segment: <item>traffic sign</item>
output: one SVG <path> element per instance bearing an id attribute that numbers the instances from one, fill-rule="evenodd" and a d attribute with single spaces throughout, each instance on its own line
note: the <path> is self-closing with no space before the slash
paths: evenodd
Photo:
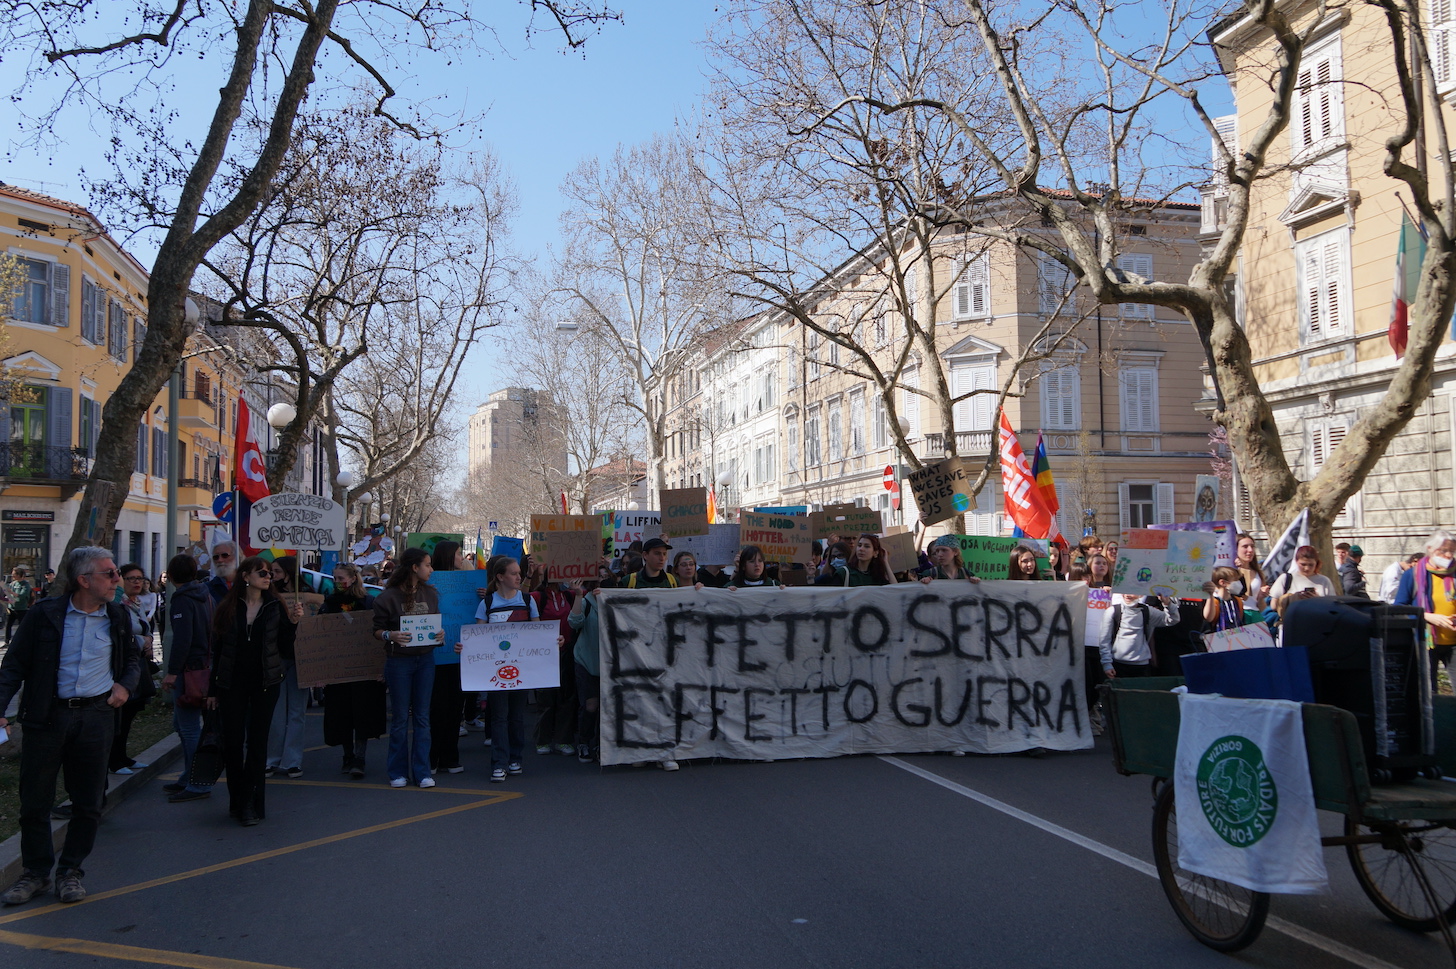
<path id="1" fill-rule="evenodd" d="M 896 490 L 896 468 L 892 465 L 887 465 L 884 470 L 883 477 L 884 486 L 887 490 L 892 491 Z"/>
<path id="2" fill-rule="evenodd" d="M 498 521 L 488 521 L 488 530 L 495 532 L 499 531 L 499 526 Z"/>
<path id="3" fill-rule="evenodd" d="M 233 506 L 234 492 L 228 491 L 216 495 L 212 507 L 214 516 L 219 522 L 231 523 L 234 517 Z"/>

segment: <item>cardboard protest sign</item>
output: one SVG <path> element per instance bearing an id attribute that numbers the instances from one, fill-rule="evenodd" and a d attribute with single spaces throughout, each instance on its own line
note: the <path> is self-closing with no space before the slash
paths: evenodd
<path id="1" fill-rule="evenodd" d="M 442 614 L 403 615 L 400 620 L 400 631 L 409 633 L 411 637 L 406 646 L 413 648 L 438 645 L 438 635 L 443 631 Z"/>
<path id="2" fill-rule="evenodd" d="M 420 548 L 428 553 L 433 553 L 437 544 L 443 541 L 453 541 L 463 547 L 465 540 L 463 533 L 410 532 L 406 537 L 406 547 Z"/>
<path id="3" fill-rule="evenodd" d="M 671 543 L 674 549 L 673 556 L 682 550 L 691 552 L 699 566 L 710 565 L 725 566 L 734 563 L 740 550 L 740 524 L 711 524 L 707 535 L 693 536 L 673 539 Z"/>
<path id="4" fill-rule="evenodd" d="M 620 558 L 633 542 L 638 542 L 662 535 L 662 521 L 660 513 L 656 511 L 619 511 L 614 513 L 613 560 Z"/>
<path id="5" fill-rule="evenodd" d="M 1005 582 L 783 589 L 773 595 L 780 606 L 765 610 L 763 597 L 714 589 L 612 590 L 601 593 L 601 755 L 603 765 L 712 756 L 754 760 L 947 750 L 1011 752 L 1037 747 L 1064 750 L 1092 747 L 1083 673 L 1086 590 L 1074 583 Z"/>
<path id="6" fill-rule="evenodd" d="M 893 535 L 881 536 L 881 546 L 888 552 L 891 572 L 916 571 L 919 567 L 919 559 L 914 536 L 908 533 L 901 533 Z"/>
<path id="7" fill-rule="evenodd" d="M 663 532 L 670 538 L 708 534 L 707 493 L 705 487 L 662 490 L 660 500 Z"/>
<path id="8" fill-rule="evenodd" d="M 1119 593 L 1164 595 L 1176 598 L 1204 598 L 1203 585 L 1210 581 L 1216 562 L 1217 536 L 1211 532 L 1132 529 L 1124 530 L 1112 577 L 1112 592 Z"/>
<path id="9" fill-rule="evenodd" d="M 954 535 L 960 544 L 962 561 L 966 568 L 980 579 L 1006 579 L 1009 573 L 1010 553 L 1019 546 L 1031 548 L 1036 554 L 1038 571 L 1046 576 L 1050 571 L 1048 544 L 1045 540 L 991 536 Z"/>
<path id="10" fill-rule="evenodd" d="M 1112 594 L 1108 588 L 1087 589 L 1087 612 L 1084 645 L 1095 648 L 1100 645 L 1102 634 L 1111 614 Z"/>
<path id="11" fill-rule="evenodd" d="M 464 691 L 508 691 L 552 688 L 560 685 L 558 650 L 559 624 L 555 621 L 538 622 L 477 624 L 462 628 L 461 685 Z"/>
<path id="12" fill-rule="evenodd" d="M 602 516 L 549 516 L 533 515 L 531 519 L 531 554 L 545 561 L 548 571 L 550 581 L 566 581 L 597 578 L 602 556 Z"/>
<path id="13" fill-rule="evenodd" d="M 1207 653 L 1257 648 L 1273 648 L 1276 644 L 1267 626 L 1262 623 L 1248 625 L 1205 634 L 1204 639 Z"/>
<path id="14" fill-rule="evenodd" d="M 436 650 L 434 655 L 437 664 L 453 664 L 459 662 L 458 654 L 454 653 L 454 645 L 460 641 L 460 628 L 476 623 L 475 615 L 481 601 L 477 591 L 487 586 L 488 576 L 485 572 L 476 570 L 457 571 L 434 571 L 429 582 L 436 589 L 445 641 Z"/>
<path id="15" fill-rule="evenodd" d="M 253 502 L 249 526 L 249 543 L 257 548 L 314 549 L 339 548 L 344 544 L 346 533 L 346 514 L 343 506 L 324 496 L 295 493 L 277 493 Z"/>
<path id="16" fill-rule="evenodd" d="M 1234 521 L 1205 521 L 1199 522 L 1153 525 L 1148 527 L 1155 530 L 1194 531 L 1210 533 L 1216 537 L 1215 565 L 1232 567 L 1235 561 L 1238 527 Z"/>
<path id="17" fill-rule="evenodd" d="M 372 610 L 303 617 L 298 624 L 295 643 L 295 660 L 299 687 L 310 688 L 339 683 L 375 680 L 383 675 L 386 655 L 383 644 L 374 634 Z"/>
<path id="18" fill-rule="evenodd" d="M 809 562 L 812 545 L 809 518 L 802 516 L 785 516 L 740 512 L 740 541 L 746 545 L 756 545 L 762 549 L 766 563 Z"/>
<path id="19" fill-rule="evenodd" d="M 504 536 L 497 536 L 493 538 L 490 553 L 490 557 L 505 555 L 520 561 L 524 556 L 524 539 Z"/>
<path id="20" fill-rule="evenodd" d="M 911 473 L 906 480 L 910 484 L 921 522 L 926 525 L 938 523 L 970 510 L 976 502 L 969 490 L 980 472 L 969 461 L 957 457 L 929 465 Z"/>
<path id="21" fill-rule="evenodd" d="M 826 539 L 832 536 L 857 536 L 863 533 L 879 534 L 883 529 L 883 522 L 879 510 L 859 507 L 850 503 L 829 506 L 810 515 L 812 538 L 816 540 Z"/>

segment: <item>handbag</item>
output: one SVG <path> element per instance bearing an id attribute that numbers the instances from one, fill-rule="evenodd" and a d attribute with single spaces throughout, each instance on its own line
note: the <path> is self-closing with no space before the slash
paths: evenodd
<path id="1" fill-rule="evenodd" d="M 210 667 L 196 670 L 184 670 L 182 675 L 183 681 L 183 690 L 177 697 L 176 702 L 181 706 L 194 709 L 202 707 L 210 689 L 211 672 Z"/>
<path id="2" fill-rule="evenodd" d="M 206 710 L 203 715 L 203 726 L 197 749 L 194 753 L 188 783 L 195 786 L 206 787 L 214 785 L 223 772 L 224 766 L 220 717 L 216 711 Z"/>

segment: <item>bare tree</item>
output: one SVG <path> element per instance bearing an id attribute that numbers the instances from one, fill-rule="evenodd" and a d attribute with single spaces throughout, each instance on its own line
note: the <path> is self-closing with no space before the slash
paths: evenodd
<path id="1" fill-rule="evenodd" d="M 380 339 L 461 340 L 465 350 L 493 320 L 491 312 L 500 302 L 510 263 L 498 246 L 516 206 L 512 192 L 491 155 L 478 156 L 467 176 L 454 177 L 444 168 L 440 144 L 412 139 L 395 125 L 356 107 L 326 116 L 299 119 L 290 151 L 263 204 L 204 261 L 230 322 L 260 329 L 274 349 L 263 369 L 281 374 L 293 388 L 297 415 L 281 432 L 277 459 L 269 469 L 270 486 L 277 488 L 290 472 L 301 442 L 339 377 Z M 455 333 L 393 324 L 410 315 L 417 300 L 427 301 L 419 320 L 447 330 L 464 312 L 472 324 Z"/>
<path id="2" fill-rule="evenodd" d="M 228 4 L 219 0 L 177 0 L 171 3 L 81 3 L 9 4 L 0 15 L 0 49 L 28 58 L 25 81 L 10 103 L 27 105 L 31 96 L 43 97 L 47 106 L 29 119 L 35 132 L 51 131 L 51 122 L 74 105 L 100 113 L 112 123 L 114 180 L 94 193 L 115 208 L 144 216 L 162 235 L 148 288 L 148 334 L 134 364 L 105 404 L 96 457 L 82 502 L 92 513 L 79 514 L 68 547 L 107 543 L 127 493 L 135 455 L 136 427 L 180 359 L 191 329 L 184 306 L 194 273 L 207 253 L 261 204 L 284 159 L 297 115 L 320 75 L 363 72 L 378 93 L 377 112 L 391 118 L 395 91 L 385 76 L 411 52 L 474 46 L 477 23 L 467 8 L 440 1 L 407 7 L 381 0 L 327 0 L 295 5 L 262 0 Z M 191 140 L 178 132 L 183 123 L 167 100 L 171 88 L 183 82 L 220 89 L 206 132 Z M 559 0 L 531 0 L 531 11 L 543 11 L 573 47 L 581 42 L 577 34 L 610 16 L 603 8 Z M 239 137 L 238 122 L 247 110 L 264 121 L 257 139 Z M 246 174 L 231 184 L 220 183 L 218 175 L 229 166 Z"/>
<path id="3" fill-rule="evenodd" d="M 590 158 L 569 175 L 561 189 L 572 205 L 561 217 L 566 244 L 552 271 L 559 293 L 567 297 L 575 321 L 611 348 L 634 387 L 628 403 L 642 414 L 655 489 L 664 489 L 663 464 L 666 413 L 653 387 L 680 372 L 692 337 L 709 322 L 730 317 L 729 300 L 713 279 L 699 227 L 703 216 L 693 184 L 689 147 L 678 136 L 658 136 L 645 145 L 619 149 L 608 163 Z"/>
<path id="4" fill-rule="evenodd" d="M 1016 243 L 1057 260 L 1102 303 L 1143 302 L 1178 310 L 1194 325 L 1208 356 L 1217 396 L 1212 419 L 1223 427 L 1260 519 L 1276 533 L 1304 508 L 1310 509 L 1311 538 L 1329 554 L 1331 523 L 1430 392 L 1434 363 L 1456 300 L 1456 185 L 1450 165 L 1445 115 L 1422 104 L 1440 104 L 1419 5 L 1401 0 L 1373 0 L 1384 19 L 1384 35 L 1365 39 L 1386 52 L 1395 81 L 1384 158 L 1385 172 L 1406 191 L 1430 239 L 1411 311 L 1408 346 L 1382 399 L 1364 412 L 1313 478 L 1301 481 L 1292 469 L 1269 401 L 1259 384 L 1250 347 L 1226 284 L 1249 223 L 1251 192 L 1260 180 L 1288 170 L 1270 151 L 1291 122 L 1297 97 L 1317 83 L 1301 72 L 1303 53 L 1330 6 L 1318 3 L 1297 12 L 1272 0 L 1249 0 L 1234 9 L 1269 39 L 1266 56 L 1253 58 L 1248 80 L 1273 94 L 1268 109 L 1233 145 L 1226 144 L 1204 104 L 1201 92 L 1216 70 L 1201 45 L 1218 12 L 1191 2 L 1169 3 L 1163 12 L 1160 35 L 1127 44 L 1115 4 L 1094 2 L 1000 7 L 978 0 L 926 0 L 941 19 L 977 41 L 980 60 L 998 89 L 997 104 L 965 103 L 928 88 L 887 99 L 867 90 L 848 92 L 824 117 L 872 107 L 887 117 L 927 109 L 939 112 L 995 167 L 1004 188 L 1057 230 L 1054 238 L 1012 227 L 988 227 L 953 199 L 921 198 L 927 218 Z M 1227 184 L 1226 221 L 1185 282 L 1145 279 L 1117 268 L 1127 215 L 1145 208 L 1137 198 L 1156 186 L 1175 192 L 1208 176 L 1150 169 L 1140 135 L 1170 100 L 1182 103 L 1216 145 L 1215 175 Z M 1028 56 L 1022 42 L 1053 25 L 1081 30 L 1083 55 L 1065 52 L 1081 83 L 1047 83 L 1039 60 Z M 1008 146 L 1001 126 L 985 124 L 986 115 L 1014 120 L 1017 137 Z M 1438 146 L 1428 157 L 1417 157 L 1426 144 Z M 1090 144 L 1088 131 L 1099 132 L 1100 144 Z M 1072 111 L 1052 111 L 1071 100 Z"/>

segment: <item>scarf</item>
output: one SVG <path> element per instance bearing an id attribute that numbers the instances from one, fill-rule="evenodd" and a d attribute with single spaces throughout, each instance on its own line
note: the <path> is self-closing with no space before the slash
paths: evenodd
<path id="1" fill-rule="evenodd" d="M 1420 558 L 1413 567 L 1416 571 L 1414 586 L 1417 603 L 1423 612 L 1433 612 L 1433 598 L 1430 591 L 1432 578 L 1440 578 L 1443 582 L 1448 600 L 1456 600 L 1456 562 L 1444 569 L 1437 569 L 1429 565 L 1429 556 Z"/>

